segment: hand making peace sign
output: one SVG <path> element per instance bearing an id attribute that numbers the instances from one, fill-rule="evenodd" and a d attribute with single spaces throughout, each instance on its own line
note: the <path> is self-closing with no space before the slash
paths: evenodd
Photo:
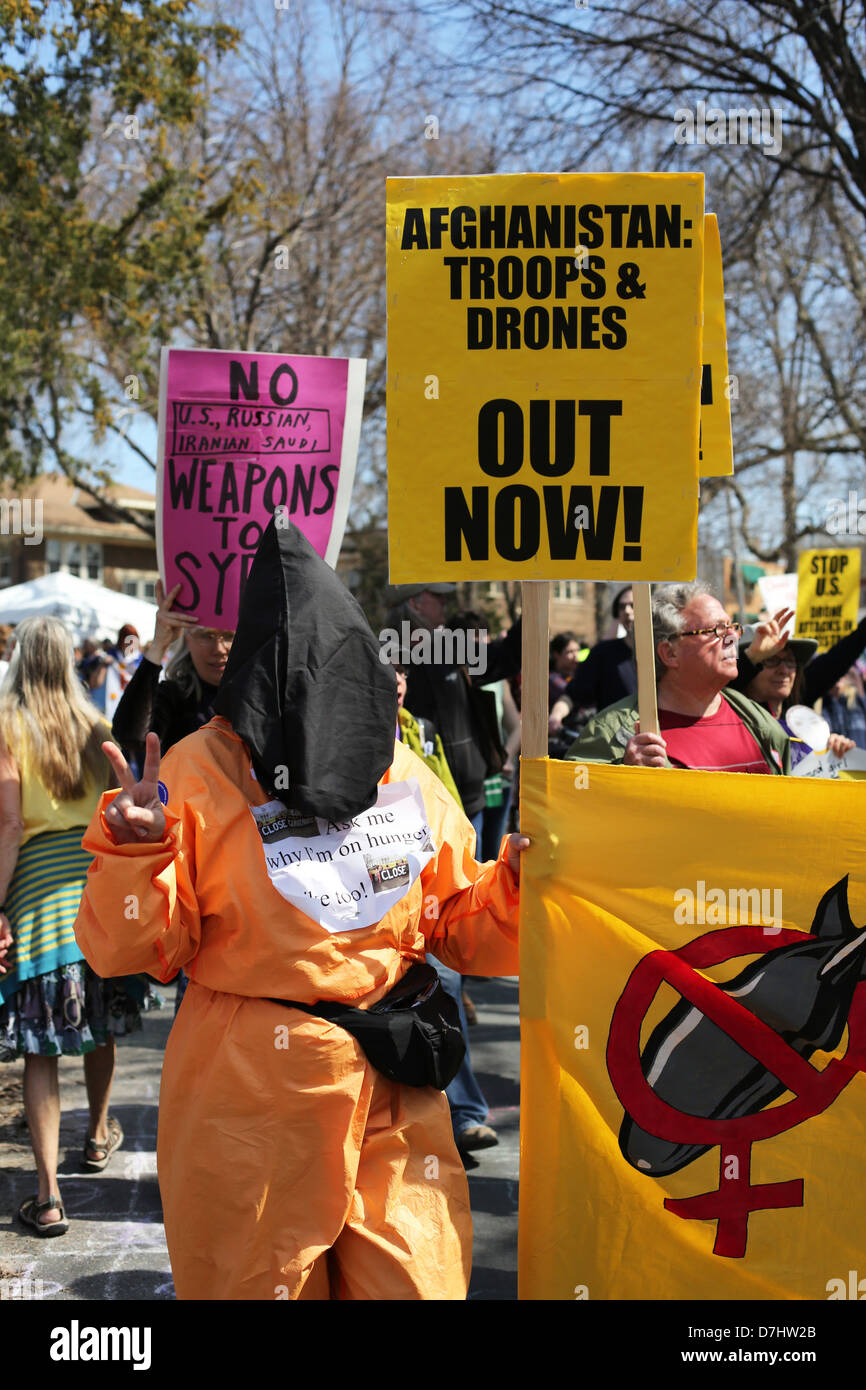
<path id="1" fill-rule="evenodd" d="M 115 744 L 108 742 L 102 743 L 102 748 L 112 766 L 122 789 L 105 810 L 105 820 L 116 843 L 123 844 L 161 841 L 165 835 L 165 816 L 158 792 L 158 778 L 160 759 L 160 745 L 158 736 L 152 732 L 147 734 L 145 764 L 140 782 L 135 782 L 131 769 Z"/>

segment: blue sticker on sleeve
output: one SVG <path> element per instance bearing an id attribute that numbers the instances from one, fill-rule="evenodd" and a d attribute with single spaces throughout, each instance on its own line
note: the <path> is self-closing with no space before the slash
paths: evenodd
<path id="1" fill-rule="evenodd" d="M 158 793 L 159 799 L 162 805 L 167 805 L 168 801 L 168 792 L 166 786 L 162 781 L 158 781 Z"/>

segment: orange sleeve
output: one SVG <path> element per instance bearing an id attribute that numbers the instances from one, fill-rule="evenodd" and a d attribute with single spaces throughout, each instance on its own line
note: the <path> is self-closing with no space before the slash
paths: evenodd
<path id="1" fill-rule="evenodd" d="M 465 815 L 425 766 L 426 777 L 418 772 L 437 852 L 421 874 L 422 902 L 421 925 L 431 953 L 458 972 L 490 976 L 518 974 L 518 884 L 506 861 L 504 839 L 498 859 L 481 865 L 473 856 L 474 830 Z"/>
<path id="2" fill-rule="evenodd" d="M 103 794 L 83 839 L 83 848 L 95 856 L 90 868 L 75 925 L 76 939 L 91 967 L 103 978 L 146 972 L 165 982 L 197 954 L 201 937 L 201 923 L 194 885 L 194 821 L 185 807 L 182 819 L 165 809 L 166 835 L 159 843 L 116 844 L 104 821 L 104 811 L 118 793 L 116 788 Z"/>

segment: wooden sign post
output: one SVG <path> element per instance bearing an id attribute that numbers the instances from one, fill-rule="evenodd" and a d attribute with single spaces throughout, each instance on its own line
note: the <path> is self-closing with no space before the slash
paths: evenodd
<path id="1" fill-rule="evenodd" d="M 655 645 L 653 639 L 650 584 L 646 582 L 636 582 L 632 585 L 634 602 L 634 632 L 635 654 L 638 677 L 638 700 L 640 733 L 660 733 L 657 703 L 655 662 Z"/>
<path id="2" fill-rule="evenodd" d="M 524 581 L 522 585 L 522 615 L 521 756 L 525 758 L 545 758 L 548 752 L 549 595 L 551 585 L 545 581 Z"/>

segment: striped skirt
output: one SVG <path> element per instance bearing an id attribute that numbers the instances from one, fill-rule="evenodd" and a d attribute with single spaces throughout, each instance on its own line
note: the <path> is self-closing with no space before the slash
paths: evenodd
<path id="1" fill-rule="evenodd" d="M 74 936 L 74 924 L 92 856 L 81 849 L 84 826 L 36 836 L 21 847 L 3 907 L 16 941 L 7 958 L 7 972 L 0 979 L 0 1061 L 9 1061 L 23 1054 L 79 1055 L 105 1043 L 110 1036 L 127 1034 L 141 1027 L 140 1011 L 163 1003 L 144 976 L 101 980 L 86 963 Z"/>

